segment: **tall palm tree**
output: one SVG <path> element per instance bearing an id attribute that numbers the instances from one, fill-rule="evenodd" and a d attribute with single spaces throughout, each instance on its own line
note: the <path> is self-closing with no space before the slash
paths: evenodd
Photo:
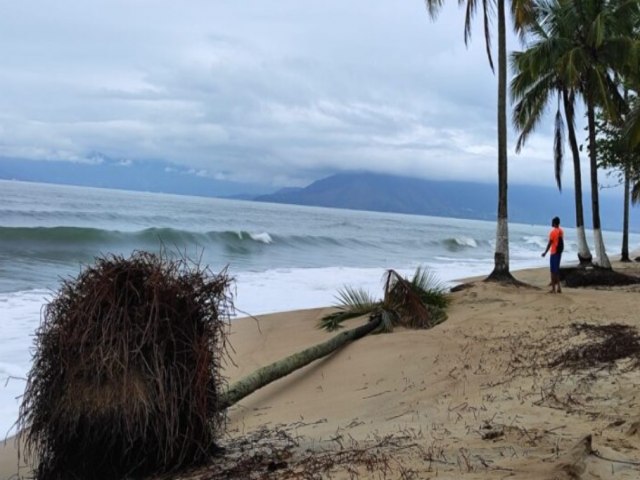
<path id="1" fill-rule="evenodd" d="M 601 267 L 612 268 L 606 253 L 600 224 L 595 114 L 596 108 L 601 108 L 607 118 L 616 119 L 624 103 L 615 79 L 616 72 L 627 71 L 631 60 L 633 24 L 638 14 L 638 0 L 537 0 L 534 9 L 542 27 L 536 30 L 536 34 L 547 33 L 550 39 L 546 43 L 549 65 L 556 73 L 561 85 L 571 94 L 581 95 L 587 111 L 593 229 L 597 262 Z M 541 72 L 550 73 L 548 69 Z"/>
<path id="2" fill-rule="evenodd" d="M 631 105 L 632 99 L 629 94 L 630 90 L 628 86 L 624 84 L 625 109 L 621 121 L 615 123 L 606 119 L 600 111 L 596 117 L 598 137 L 597 142 L 599 166 L 606 168 L 613 168 L 618 170 L 624 188 L 622 244 L 620 262 L 630 262 L 629 249 L 629 232 L 630 190 L 632 181 L 640 161 L 640 149 L 631 147 L 624 137 L 624 121 L 628 115 Z"/>
<path id="3" fill-rule="evenodd" d="M 617 72 L 627 72 L 632 59 L 630 53 L 633 49 L 633 29 L 639 13 L 639 5 L 637 0 L 583 0 L 573 4 L 570 13 L 575 20 L 576 28 L 573 38 L 573 46 L 568 53 L 565 63 L 570 81 L 579 88 L 587 109 L 589 154 L 591 178 L 592 212 L 595 247 L 599 265 L 606 268 L 612 268 L 606 252 L 601 229 L 599 205 L 596 134 L 596 107 L 600 106 L 607 117 L 617 119 L 625 104 L 614 77 Z"/>
<path id="4" fill-rule="evenodd" d="M 552 10 L 560 7 L 558 3 L 546 2 L 539 2 L 534 5 L 532 20 L 524 27 L 524 34 L 529 44 L 525 51 L 514 52 L 511 57 L 511 64 L 515 75 L 511 82 L 511 96 L 514 103 L 513 124 L 520 132 L 516 147 L 517 153 L 521 150 L 528 136 L 538 125 L 548 103 L 554 95 L 558 98 L 554 129 L 554 168 L 557 186 L 561 190 L 561 176 L 563 161 L 564 132 L 566 127 L 573 161 L 576 229 L 578 245 L 578 258 L 581 265 L 589 265 L 592 261 L 592 256 L 587 243 L 584 221 L 580 156 L 575 129 L 575 91 L 569 89 L 563 79 L 563 72 L 559 60 L 563 51 L 560 39 L 569 36 L 571 32 L 564 32 L 560 14 L 553 15 Z M 561 104 L 564 111 L 564 118 L 561 111 Z"/>
<path id="5" fill-rule="evenodd" d="M 497 6 L 498 40 L 498 90 L 497 113 L 498 139 L 498 200 L 496 244 L 494 258 L 494 268 L 486 280 L 515 282 L 510 272 L 509 265 L 508 215 L 507 194 L 508 181 L 507 148 L 506 95 L 507 84 L 506 75 L 507 71 L 506 64 L 507 59 L 506 50 L 506 15 L 505 0 L 496 0 Z M 491 40 L 490 23 L 493 3 L 488 0 L 482 0 L 481 7 L 478 0 L 466 0 L 466 7 L 464 33 L 465 44 L 471 39 L 471 22 L 480 7 L 484 23 L 484 33 L 487 56 L 492 70 L 494 69 L 491 51 Z M 511 0 L 511 10 L 515 28 L 518 32 L 530 16 L 530 0 Z M 424 0 L 430 16 L 435 19 L 445 0 Z M 464 0 L 458 0 L 462 6 Z"/>

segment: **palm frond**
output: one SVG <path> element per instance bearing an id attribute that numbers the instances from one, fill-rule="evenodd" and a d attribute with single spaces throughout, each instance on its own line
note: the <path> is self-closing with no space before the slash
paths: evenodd
<path id="1" fill-rule="evenodd" d="M 338 307 L 365 312 L 370 310 L 379 304 L 379 301 L 374 300 L 372 296 L 364 289 L 345 286 L 344 288 L 338 291 L 337 298 L 339 301 Z"/>
<path id="2" fill-rule="evenodd" d="M 440 323 L 446 319 L 445 309 L 450 303 L 446 285 L 442 282 L 431 272 L 419 266 L 410 281 L 403 277 L 393 269 L 387 270 L 384 277 L 384 296 L 382 300 L 374 300 L 366 290 L 349 287 L 343 287 L 336 296 L 339 303 L 335 306 L 337 310 L 321 318 L 318 327 L 330 331 L 341 328 L 343 321 L 368 314 L 370 318 L 380 318 L 381 324 L 377 331 L 382 332 L 390 332 L 397 325 L 413 328 L 430 328 Z"/>
<path id="3" fill-rule="evenodd" d="M 432 322 L 431 313 L 422 297 L 428 292 L 420 288 L 401 276 L 393 270 L 389 270 L 387 274 L 387 280 L 385 286 L 385 293 L 383 302 L 384 308 L 392 309 L 397 315 L 397 323 L 405 327 L 418 328 L 430 328 L 434 326 Z M 428 283 L 428 275 L 419 274 L 414 277 L 418 280 L 422 280 Z"/>
<path id="4" fill-rule="evenodd" d="M 318 327 L 319 328 L 329 331 L 334 331 L 339 329 L 343 327 L 342 323 L 350 319 L 359 317 L 367 313 L 359 313 L 352 311 L 342 310 L 344 311 L 339 311 L 323 316 L 320 320 Z"/>
<path id="5" fill-rule="evenodd" d="M 519 101 L 514 106 L 512 121 L 515 127 L 521 132 L 516 147 L 516 151 L 520 151 L 523 146 L 528 136 L 536 127 L 543 116 L 549 96 L 551 95 L 556 87 L 553 74 L 547 74 L 535 80 L 530 85 L 518 85 L 517 82 L 526 80 L 517 75 L 512 82 L 512 87 L 518 94 L 522 88 L 522 94 Z"/>
<path id="6" fill-rule="evenodd" d="M 561 191 L 562 189 L 561 179 L 563 166 L 564 138 L 564 123 L 560 107 L 561 94 L 558 94 L 558 106 L 555 118 L 554 139 L 554 169 L 556 182 L 559 190 Z"/>
<path id="7" fill-rule="evenodd" d="M 492 50 L 491 45 L 490 17 L 490 11 L 492 3 L 488 0 L 483 0 L 483 21 L 485 40 L 485 47 L 487 56 L 492 72 L 495 72 L 495 70 L 491 50 Z"/>
<path id="8" fill-rule="evenodd" d="M 319 327 L 328 331 L 333 331 L 342 327 L 342 323 L 349 319 L 365 315 L 369 315 L 380 307 L 380 302 L 373 299 L 367 291 L 347 286 L 338 291 L 337 298 L 339 303 L 336 305 L 337 311 L 323 316 L 320 320 Z"/>
<path id="9" fill-rule="evenodd" d="M 429 16 L 433 19 L 437 18 L 438 15 L 441 8 L 444 3 L 444 0 L 425 0 L 425 5 L 427 9 Z"/>
<path id="10" fill-rule="evenodd" d="M 450 298 L 447 293 L 447 286 L 431 271 L 422 267 L 418 267 L 411 281 L 412 286 L 426 305 L 430 305 L 442 308 L 446 308 L 450 303 Z"/>
<path id="11" fill-rule="evenodd" d="M 521 39 L 524 40 L 528 25 L 534 23 L 534 3 L 526 0 L 511 0 L 511 11 L 514 24 L 514 29 Z"/>

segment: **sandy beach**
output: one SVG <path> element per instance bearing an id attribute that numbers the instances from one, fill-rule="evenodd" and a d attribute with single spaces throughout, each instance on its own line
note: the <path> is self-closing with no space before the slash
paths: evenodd
<path id="1" fill-rule="evenodd" d="M 263 464 L 254 458 L 256 478 L 320 478 L 557 479 L 640 479 L 640 401 L 636 387 L 640 384 L 640 352 L 632 352 L 608 363 L 590 363 L 613 323 L 640 328 L 637 300 L 640 286 L 587 289 L 564 288 L 562 294 L 547 294 L 548 269 L 541 268 L 515 272 L 515 276 L 533 288 L 517 288 L 477 282 L 453 294 L 447 321 L 428 331 L 397 329 L 393 333 L 367 336 L 246 398 L 229 410 L 228 435 L 224 442 L 242 449 L 249 455 L 268 447 Z M 332 335 L 316 328 L 319 318 L 330 309 L 312 309 L 234 320 L 230 339 L 232 360 L 225 369 L 230 383 L 271 362 L 327 339 Z M 0 447 L 0 479 L 16 478 L 17 458 L 13 440 Z M 192 474 L 188 478 L 214 478 L 215 469 L 206 468 Z M 637 264 L 615 264 L 614 269 L 640 272 Z M 362 323 L 362 318 L 349 321 L 349 327 Z M 324 472 L 321 476 L 311 477 L 314 468 Z M 620 336 L 612 344 L 620 345 Z"/>

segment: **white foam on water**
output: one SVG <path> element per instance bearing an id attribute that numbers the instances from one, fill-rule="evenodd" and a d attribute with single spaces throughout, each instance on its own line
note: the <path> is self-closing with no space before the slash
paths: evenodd
<path id="1" fill-rule="evenodd" d="M 2 325 L 0 332 L 0 440 L 6 435 L 15 434 L 14 424 L 17 419 L 19 406 L 26 382 L 26 378 L 31 365 L 31 349 L 34 333 L 39 325 L 41 308 L 50 297 L 52 293 L 46 290 L 33 290 L 29 291 L 0 294 L 0 314 Z"/>
<path id="2" fill-rule="evenodd" d="M 260 233 L 255 233 L 257 234 L 250 233 L 250 237 L 255 241 L 261 242 L 267 244 L 271 244 L 273 241 L 272 237 L 267 232 L 264 232 Z"/>
<path id="3" fill-rule="evenodd" d="M 338 290 L 346 286 L 364 289 L 377 299 L 382 296 L 385 268 L 331 267 L 303 268 L 276 269 L 263 272 L 241 272 L 236 275 L 236 291 L 235 306 L 239 310 L 238 316 L 267 314 L 282 311 L 323 307 L 335 304 Z M 452 286 L 461 278 L 475 276 L 490 273 L 490 264 L 486 261 L 476 261 L 462 262 L 453 258 L 443 263 L 421 264 L 446 285 Z M 411 277 L 415 271 L 416 264 L 414 268 L 396 269 L 402 276 Z"/>
<path id="4" fill-rule="evenodd" d="M 548 241 L 546 237 L 541 236 L 537 235 L 533 235 L 531 236 L 524 236 L 522 239 L 524 243 L 529 246 L 532 246 L 536 248 L 543 249 L 546 247 Z"/>
<path id="5" fill-rule="evenodd" d="M 464 246 L 476 248 L 478 245 L 477 241 L 474 238 L 470 237 L 456 237 L 455 239 L 456 243 L 462 246 Z"/>
<path id="6" fill-rule="evenodd" d="M 280 311 L 322 307 L 334 304 L 336 295 L 339 288 L 347 285 L 365 289 L 375 296 L 379 296 L 382 289 L 382 279 L 385 269 L 369 268 L 326 267 L 305 269 L 297 268 L 272 270 L 265 272 L 249 272 L 237 274 L 237 295 L 235 301 L 239 316 L 272 313 Z"/>

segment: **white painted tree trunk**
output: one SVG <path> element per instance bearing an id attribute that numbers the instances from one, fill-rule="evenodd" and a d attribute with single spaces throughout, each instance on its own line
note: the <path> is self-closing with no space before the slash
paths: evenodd
<path id="1" fill-rule="evenodd" d="M 586 234 L 584 226 L 581 226 L 576 228 L 578 248 L 578 254 L 579 258 L 591 258 L 591 253 L 587 241 Z"/>
<path id="2" fill-rule="evenodd" d="M 596 264 L 601 267 L 606 268 L 611 268 L 611 264 L 608 257 L 606 253 L 601 229 L 594 229 L 595 252 L 596 254 Z"/>

